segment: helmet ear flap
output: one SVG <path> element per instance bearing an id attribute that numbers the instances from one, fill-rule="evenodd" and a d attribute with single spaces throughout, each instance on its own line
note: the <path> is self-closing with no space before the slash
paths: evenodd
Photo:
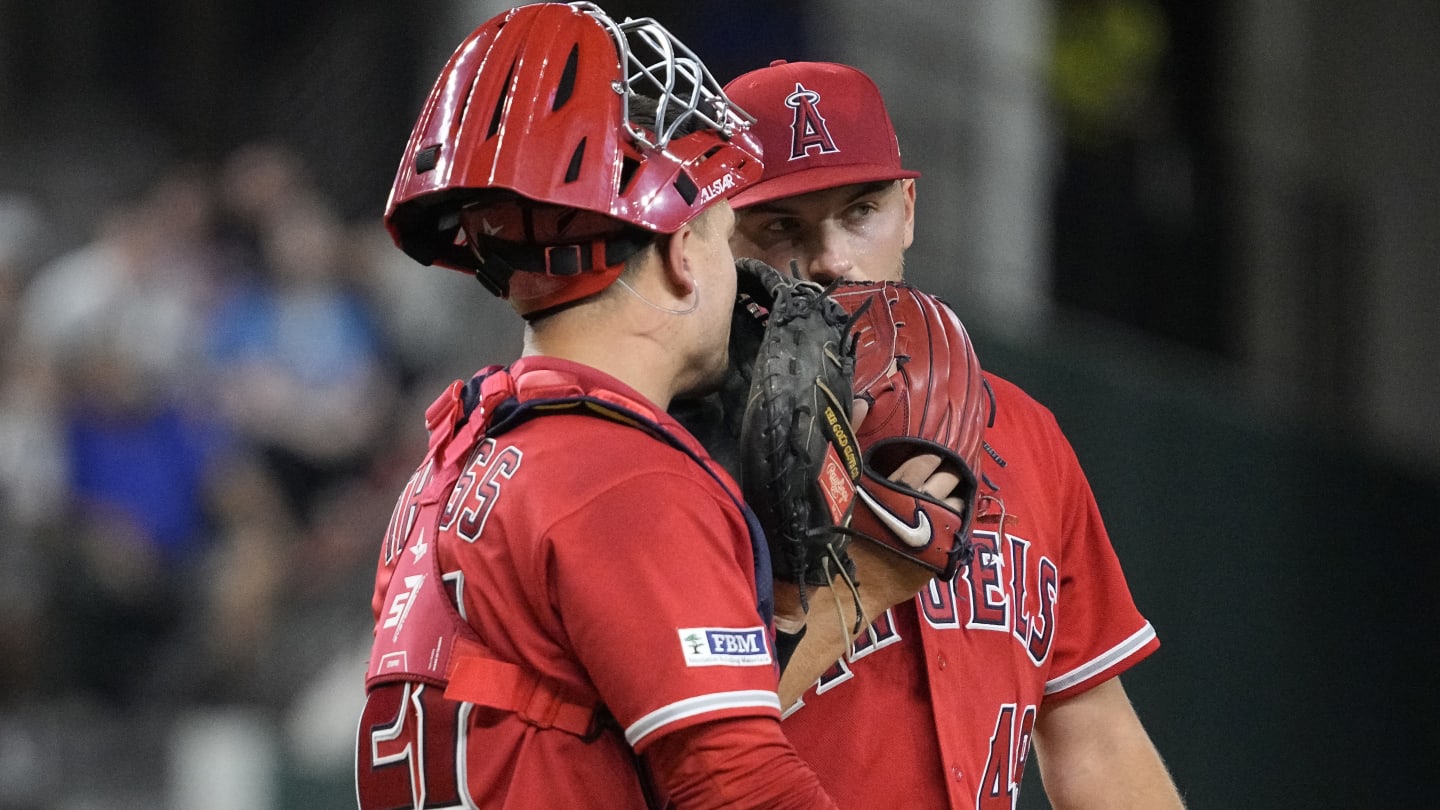
<path id="1" fill-rule="evenodd" d="M 424 265 L 440 264 L 448 266 L 458 261 L 463 261 L 462 251 L 469 252 L 460 240 L 459 216 L 435 204 L 425 205 L 417 204 L 398 208 L 387 219 L 387 225 L 404 252 Z M 400 239 L 398 234 L 406 234 L 412 238 Z"/>

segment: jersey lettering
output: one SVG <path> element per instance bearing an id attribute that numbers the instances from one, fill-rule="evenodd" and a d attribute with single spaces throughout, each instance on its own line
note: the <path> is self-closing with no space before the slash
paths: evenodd
<path id="1" fill-rule="evenodd" d="M 928 584 L 917 596 L 921 614 L 932 627 L 941 628 L 958 629 L 960 625 L 959 612 L 955 590 L 950 583 L 932 579 Z"/>
<path id="2" fill-rule="evenodd" d="M 947 582 L 941 582 L 937 579 L 930 579 L 930 584 L 915 596 L 920 602 L 920 614 L 930 623 L 930 627 L 948 627 L 954 630 L 960 626 L 960 612 L 955 603 L 955 589 Z"/>
<path id="3" fill-rule="evenodd" d="M 361 717 L 357 764 L 358 791 L 366 808 L 452 808 L 461 806 L 460 790 L 465 778 L 456 755 L 464 746 L 464 715 L 471 706 L 444 700 L 441 690 L 409 682 L 391 682 L 371 689 Z"/>
<path id="4" fill-rule="evenodd" d="M 1053 647 L 1059 578 L 1058 567 L 1045 555 L 1032 562 L 1030 541 L 1007 534 L 1003 537 L 994 531 L 972 531 L 975 554 L 970 565 L 950 583 L 933 580 L 916 597 L 919 617 L 932 628 L 942 630 L 1002 632 L 1008 634 L 1036 666 L 1045 663 Z M 901 640 L 893 625 L 893 616 L 888 610 L 855 642 L 854 648 L 822 675 L 815 686 L 819 695 L 857 676 L 850 665 L 881 648 Z"/>
<path id="5" fill-rule="evenodd" d="M 853 671 L 846 660 L 847 656 L 842 656 L 820 677 L 815 686 L 816 695 L 823 694 L 854 677 Z"/>
<path id="6" fill-rule="evenodd" d="M 996 534 L 992 532 L 971 532 L 974 554 L 971 566 L 963 572 L 963 578 L 969 588 L 971 613 L 967 626 L 976 629 L 1008 629 L 1011 603 L 1007 593 L 1003 557 L 999 552 Z"/>
<path id="7" fill-rule="evenodd" d="M 797 82 L 794 91 L 786 98 L 784 103 L 795 111 L 792 123 L 792 143 L 791 160 L 802 158 L 812 149 L 817 149 L 820 154 L 831 154 L 839 151 L 825 121 L 818 108 L 821 98 L 819 93 L 808 89 Z"/>
<path id="8" fill-rule="evenodd" d="M 464 576 L 463 570 L 457 570 L 443 574 L 440 580 L 449 586 L 446 591 L 462 620 L 468 620 L 466 608 L 463 598 Z"/>
<path id="9" fill-rule="evenodd" d="M 856 639 L 847 657 L 852 661 L 861 659 L 882 648 L 899 641 L 900 637 L 894 626 L 893 613 L 887 609 L 867 630 L 863 635 Z"/>
<path id="10" fill-rule="evenodd" d="M 510 479 L 518 470 L 523 458 L 522 452 L 511 445 L 497 451 L 494 438 L 486 438 L 478 443 L 445 508 L 440 525 L 442 531 L 454 530 L 455 534 L 470 543 L 475 542 L 481 534 L 490 513 L 501 494 L 502 481 Z"/>
<path id="11" fill-rule="evenodd" d="M 895 629 L 892 612 L 887 610 L 856 639 L 851 649 L 822 675 L 816 685 L 816 694 L 822 694 L 854 676 L 849 664 L 862 659 L 885 647 L 900 641 L 901 637 Z"/>
<path id="12" fill-rule="evenodd" d="M 1031 622 L 1027 649 L 1032 660 L 1038 664 L 1046 659 L 1051 648 L 1055 633 L 1054 620 L 1059 578 L 1057 567 L 1048 559 L 1041 559 L 1039 566 L 1039 592 L 1040 600 L 1038 613 Z"/>
<path id="13" fill-rule="evenodd" d="M 995 532 L 976 531 L 971 534 L 975 552 L 973 562 L 954 582 L 959 610 L 968 600 L 969 616 L 965 624 L 966 629 L 1008 631 L 1036 665 L 1042 664 L 1050 654 L 1055 634 L 1054 623 L 1059 580 L 1058 567 L 1045 555 L 1031 562 L 1029 541 L 1007 534 L 1002 538 Z M 933 627 L 944 628 L 952 626 L 936 618 L 937 600 L 933 590 L 938 583 L 932 582 L 932 592 L 919 594 L 921 612 Z"/>
<path id="14" fill-rule="evenodd" d="M 1024 606 L 1028 604 L 1026 597 L 1026 579 L 1028 552 L 1030 544 L 1024 540 L 1006 535 L 1010 548 L 1010 556 L 1013 561 L 1011 568 L 1012 579 L 1010 585 L 1012 603 L 1019 606 Z M 1012 631 L 1017 639 L 1023 644 L 1028 640 L 1030 628 L 1030 615 L 1022 609 L 1015 612 Z"/>
<path id="15" fill-rule="evenodd" d="M 433 462 L 428 462 L 414 473 L 398 498 L 386 530 L 383 546 L 386 564 L 390 565 L 403 548 L 416 519 L 419 507 L 418 500 L 421 493 L 430 480 Z"/>

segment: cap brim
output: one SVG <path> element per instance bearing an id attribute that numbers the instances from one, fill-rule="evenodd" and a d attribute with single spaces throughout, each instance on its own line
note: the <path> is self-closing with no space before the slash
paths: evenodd
<path id="1" fill-rule="evenodd" d="M 743 189 L 728 200 L 733 208 L 738 209 L 821 190 L 847 185 L 915 178 L 920 176 L 919 172 L 896 169 L 892 166 L 882 166 L 870 164 L 814 167 L 786 174 L 756 183 Z"/>

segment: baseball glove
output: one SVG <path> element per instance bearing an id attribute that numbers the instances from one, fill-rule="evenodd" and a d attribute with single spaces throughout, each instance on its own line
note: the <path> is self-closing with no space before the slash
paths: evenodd
<path id="1" fill-rule="evenodd" d="M 856 347 L 854 394 L 870 405 L 856 437 L 863 456 L 858 495 L 864 506 L 855 507 L 849 531 L 926 567 L 945 580 L 953 579 L 961 565 L 968 564 L 971 553 L 969 531 L 976 497 L 984 425 L 989 408 L 980 366 L 967 332 L 956 314 L 941 300 L 900 282 L 841 282 L 831 296 L 853 316 Z M 951 495 L 963 499 L 963 510 L 957 511 L 942 500 L 889 478 L 904 461 L 923 453 L 940 457 L 941 469 L 955 473 L 961 483 Z"/>
<path id="2" fill-rule="evenodd" d="M 776 579 L 799 585 L 801 607 L 808 609 L 807 586 L 829 586 L 842 571 L 853 584 L 853 566 L 846 551 L 850 540 L 843 530 L 851 517 L 860 467 L 859 449 L 850 423 L 855 342 L 849 335 L 850 316 L 817 284 L 785 276 L 762 262 L 743 258 L 736 263 L 739 279 L 735 316 L 732 321 L 730 379 L 720 391 L 726 413 L 741 415 L 738 438 L 739 476 L 743 493 L 765 532 Z"/>

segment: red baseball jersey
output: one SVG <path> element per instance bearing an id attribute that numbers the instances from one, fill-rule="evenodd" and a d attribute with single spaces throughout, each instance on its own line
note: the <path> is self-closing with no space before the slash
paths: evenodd
<path id="1" fill-rule="evenodd" d="M 464 451 L 458 480 L 445 498 L 433 559 L 460 615 L 491 658 L 515 664 L 579 706 L 603 704 L 619 729 L 591 737 L 542 729 L 511 712 L 440 697 L 444 679 L 425 676 L 426 656 L 398 649 L 392 654 L 411 675 L 385 681 L 385 661 L 373 662 L 370 694 L 359 732 L 360 807 L 631 808 L 646 806 L 634 760 L 652 741 L 681 728 L 726 717 L 778 717 L 777 671 L 765 619 L 759 611 L 751 537 L 731 479 L 711 461 L 708 473 L 695 457 L 654 434 L 658 426 L 703 460 L 706 452 L 678 424 L 628 386 L 589 368 L 553 358 L 530 357 L 511 365 L 512 392 L 537 415 L 493 436 L 479 433 Z M 425 554 L 425 539 L 402 495 L 378 572 L 375 610 L 381 635 L 405 618 L 418 623 L 422 574 L 402 561 Z M 603 418 L 559 406 L 580 399 Z M 427 463 L 406 493 L 422 492 Z M 431 651 L 449 652 L 441 632 Z"/>
<path id="2" fill-rule="evenodd" d="M 1012 808 L 1017 798 L 1038 707 L 1044 700 L 1078 693 L 1124 671 L 1159 647 L 1155 632 L 1135 607 L 1085 475 L 1051 413 L 1013 384 L 987 374 L 996 399 L 995 422 L 984 435 L 995 455 L 983 458 L 982 504 L 972 528 L 974 559 L 951 583 L 935 581 L 914 600 L 895 606 L 876 622 L 853 654 L 836 663 L 786 716 L 784 731 L 841 807 Z"/>

